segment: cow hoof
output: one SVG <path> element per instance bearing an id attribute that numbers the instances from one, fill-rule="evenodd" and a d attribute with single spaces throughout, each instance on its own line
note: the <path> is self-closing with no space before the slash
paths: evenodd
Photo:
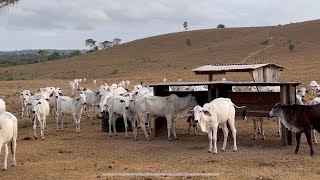
<path id="1" fill-rule="evenodd" d="M 112 134 L 109 134 L 109 137 L 112 137 Z"/>
<path id="2" fill-rule="evenodd" d="M 220 150 L 224 152 L 225 150 L 226 149 L 222 149 Z"/>
<path id="3" fill-rule="evenodd" d="M 207 153 L 212 153 L 212 151 L 210 150 L 208 150 Z"/>
<path id="4" fill-rule="evenodd" d="M 138 138 L 135 138 L 135 141 L 138 141 Z"/>
<path id="5" fill-rule="evenodd" d="M 214 151 L 213 154 L 217 154 L 217 151 Z"/>
<path id="6" fill-rule="evenodd" d="M 170 141 L 172 141 L 172 139 L 170 138 L 167 139 Z"/>
<path id="7" fill-rule="evenodd" d="M 238 151 L 234 149 L 233 152 L 237 152 Z"/>
<path id="8" fill-rule="evenodd" d="M 174 140 L 179 140 L 179 138 L 177 137 L 175 137 Z"/>
<path id="9" fill-rule="evenodd" d="M 263 137 L 262 140 L 265 140 L 265 137 Z"/>
<path id="10" fill-rule="evenodd" d="M 253 139 L 254 140 L 256 140 L 255 136 Z"/>
<path id="11" fill-rule="evenodd" d="M 12 167 L 15 167 L 17 165 L 13 164 L 12 163 Z"/>
<path id="12" fill-rule="evenodd" d="M 37 139 L 37 136 L 34 136 L 35 139 Z"/>
<path id="13" fill-rule="evenodd" d="M 317 145 L 319 143 L 315 142 L 314 144 Z"/>
<path id="14" fill-rule="evenodd" d="M 3 167 L 2 171 L 6 171 L 5 167 L 4 169 Z"/>
<path id="15" fill-rule="evenodd" d="M 298 151 L 295 151 L 295 154 L 298 154 Z"/>
<path id="16" fill-rule="evenodd" d="M 115 135 L 116 136 L 118 136 L 117 132 Z"/>

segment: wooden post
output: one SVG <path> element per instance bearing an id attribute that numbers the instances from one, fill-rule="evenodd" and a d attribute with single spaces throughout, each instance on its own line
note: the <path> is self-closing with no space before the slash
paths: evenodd
<path id="1" fill-rule="evenodd" d="M 296 99 L 295 96 L 295 86 L 291 85 L 281 85 L 280 90 L 280 100 L 281 104 L 295 104 Z M 292 145 L 292 132 L 285 128 L 285 126 L 281 123 L 282 130 L 281 135 L 282 133 L 282 138 L 283 144 L 284 146 L 288 145 Z"/>
<path id="2" fill-rule="evenodd" d="M 213 74 L 208 74 L 208 81 L 213 81 Z"/>

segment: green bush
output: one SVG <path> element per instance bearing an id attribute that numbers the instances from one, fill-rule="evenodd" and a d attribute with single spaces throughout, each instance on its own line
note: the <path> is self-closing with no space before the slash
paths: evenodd
<path id="1" fill-rule="evenodd" d="M 119 70 L 118 69 L 114 69 L 111 73 L 112 74 L 118 74 L 119 72 Z"/>
<path id="2" fill-rule="evenodd" d="M 271 41 L 269 38 L 268 40 L 266 40 L 260 43 L 262 45 L 268 45 L 272 42 Z"/>
<path id="3" fill-rule="evenodd" d="M 289 47 L 290 52 L 293 52 L 295 47 L 295 45 L 293 44 L 289 44 L 288 49 Z"/>
<path id="4" fill-rule="evenodd" d="M 191 39 L 186 39 L 186 44 L 189 46 L 191 46 Z"/>

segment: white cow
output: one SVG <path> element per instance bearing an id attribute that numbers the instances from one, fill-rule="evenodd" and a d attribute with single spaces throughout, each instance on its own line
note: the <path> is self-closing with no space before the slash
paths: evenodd
<path id="1" fill-rule="evenodd" d="M 70 114 L 72 115 L 76 125 L 76 133 L 81 133 L 80 124 L 81 117 L 84 107 L 86 103 L 86 97 L 83 93 L 80 94 L 74 98 L 71 98 L 66 96 L 62 96 L 58 98 L 57 103 L 57 113 L 56 118 L 57 130 L 62 129 L 60 130 L 64 130 L 63 127 L 63 120 L 62 115 L 66 114 Z"/>
<path id="2" fill-rule="evenodd" d="M 80 87 L 79 86 L 79 83 L 83 82 L 82 81 L 82 79 L 75 79 L 72 81 L 76 84 L 76 88 Z"/>
<path id="3" fill-rule="evenodd" d="M 36 100 L 32 102 L 31 109 L 32 109 L 32 113 L 36 115 L 34 116 L 38 119 L 41 131 L 40 135 L 42 140 L 44 140 L 46 121 L 48 115 L 50 110 L 48 101 L 47 101 L 43 99 L 39 99 L 41 100 Z M 34 126 L 33 124 L 34 136 L 36 140 L 37 138 L 36 130 L 37 126 L 37 122 L 35 118 L 34 120 Z"/>
<path id="4" fill-rule="evenodd" d="M 20 94 L 19 101 L 20 99 L 21 108 L 22 110 L 21 115 L 23 118 L 25 109 L 27 112 L 27 116 L 29 116 L 28 110 L 27 109 L 27 105 L 29 101 L 29 99 L 32 95 L 31 96 L 30 90 L 23 90 Z"/>
<path id="5" fill-rule="evenodd" d="M 311 101 L 307 104 L 309 105 L 313 105 L 320 104 L 320 98 L 318 97 L 315 98 Z M 316 132 L 314 128 L 312 131 L 312 135 L 311 133 L 313 141 L 316 145 L 318 143 L 317 140 L 316 136 Z"/>
<path id="6" fill-rule="evenodd" d="M 96 80 L 92 80 L 93 85 L 96 86 L 97 81 Z"/>
<path id="7" fill-rule="evenodd" d="M 101 95 L 100 97 L 98 90 L 97 92 L 95 91 L 84 91 L 83 93 L 86 97 L 86 105 L 84 110 L 84 114 L 89 118 L 89 115 L 87 109 L 91 108 L 93 109 L 93 113 L 96 114 L 96 107 L 99 103 L 101 98 Z M 95 124 L 94 119 L 92 119 L 92 124 Z"/>
<path id="8" fill-rule="evenodd" d="M 194 96 L 189 95 L 185 97 L 181 97 L 181 98 L 174 94 L 170 94 L 172 95 L 164 97 L 151 96 L 141 95 L 137 97 L 134 101 L 135 106 L 134 107 L 135 116 L 133 124 L 134 136 L 137 141 L 137 135 L 136 122 L 138 121 L 148 141 L 150 138 L 146 131 L 145 124 L 148 120 L 148 116 L 153 119 L 160 117 L 165 117 L 167 121 L 168 139 L 171 140 L 171 131 L 173 134 L 173 138 L 177 140 L 176 131 L 176 120 L 185 117 L 188 111 L 198 104 Z"/>
<path id="9" fill-rule="evenodd" d="M 86 81 L 86 78 L 83 78 L 83 83 L 87 82 Z"/>
<path id="10" fill-rule="evenodd" d="M 68 86 L 69 84 L 70 91 L 73 96 L 74 94 L 75 90 L 77 86 L 75 82 L 71 81 L 69 81 Z"/>
<path id="11" fill-rule="evenodd" d="M 49 102 L 50 110 L 52 116 L 56 113 L 57 101 L 57 100 L 59 96 L 63 96 L 61 92 L 61 90 L 56 89 L 50 94 L 49 98 Z"/>
<path id="12" fill-rule="evenodd" d="M 39 88 L 39 90 L 37 91 L 42 92 L 48 92 L 46 93 L 51 94 L 53 90 L 57 89 L 54 87 L 46 87 L 44 88 Z M 60 89 L 60 88 L 59 87 L 59 89 Z"/>
<path id="13" fill-rule="evenodd" d="M 106 91 L 107 92 L 105 92 L 102 94 L 99 95 L 101 96 L 99 104 L 96 106 L 99 108 L 100 112 L 101 113 L 97 115 L 100 117 L 104 116 L 103 115 L 107 110 L 107 102 L 109 98 L 113 96 L 111 93 Z"/>
<path id="14" fill-rule="evenodd" d="M 16 117 L 12 114 L 8 112 L 4 112 L 0 113 L 0 153 L 2 149 L 3 144 L 5 150 L 4 155 L 3 170 L 6 170 L 7 168 L 8 149 L 8 143 L 11 142 L 12 162 L 12 166 L 15 166 L 16 164 L 16 156 L 15 158 L 16 152 L 16 143 L 18 132 L 18 122 Z"/>
<path id="15" fill-rule="evenodd" d="M 305 98 L 306 94 L 307 93 L 308 93 L 307 89 L 305 87 L 301 87 L 301 88 L 296 90 L 297 94 L 303 99 Z"/>
<path id="16" fill-rule="evenodd" d="M 111 93 L 115 96 L 121 96 L 119 95 L 127 92 L 123 87 L 118 87 L 116 88 L 111 88 Z"/>
<path id="17" fill-rule="evenodd" d="M 317 90 L 320 88 L 320 85 L 315 81 L 311 81 L 309 85 L 308 86 L 311 90 L 311 95 L 315 95 Z"/>
<path id="18" fill-rule="evenodd" d="M 0 99 L 0 113 L 3 112 L 7 111 L 6 110 L 6 105 L 5 101 L 1 98 Z"/>
<path id="19" fill-rule="evenodd" d="M 129 110 L 130 100 L 131 102 L 130 97 L 114 96 L 112 97 L 110 97 L 107 102 L 107 110 L 109 114 L 109 136 L 112 136 L 112 132 L 111 125 L 112 123 L 114 134 L 115 132 L 115 136 L 117 136 L 116 127 L 116 120 L 118 115 L 123 117 L 124 122 L 125 126 L 125 136 L 128 137 L 127 128 L 128 127 L 127 122 L 128 117 L 130 118 Z"/>
<path id="20" fill-rule="evenodd" d="M 237 151 L 236 138 L 235 117 L 235 108 L 245 108 L 245 106 L 239 107 L 232 103 L 232 101 L 228 98 L 217 98 L 212 101 L 207 105 L 208 109 L 205 109 L 200 106 L 194 107 L 192 111 L 187 114 L 189 115 L 193 113 L 195 118 L 195 122 L 198 122 L 200 126 L 202 131 L 208 133 L 209 143 L 209 147 L 208 152 L 217 153 L 217 144 L 216 146 L 217 139 L 217 135 L 218 127 L 221 126 L 224 134 L 224 140 L 222 148 L 222 152 L 226 149 L 228 133 L 228 129 L 227 124 L 228 123 L 231 129 L 234 141 L 233 151 Z M 212 140 L 214 145 L 212 149 Z"/>

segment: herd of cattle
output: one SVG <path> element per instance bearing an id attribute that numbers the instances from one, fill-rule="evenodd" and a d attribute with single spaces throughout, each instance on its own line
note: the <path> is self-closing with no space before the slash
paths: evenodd
<path id="1" fill-rule="evenodd" d="M 153 89 L 141 84 L 133 86 L 133 90 L 129 93 L 128 88 L 131 81 L 123 81 L 118 84 L 109 85 L 106 83 L 97 87 L 94 91 L 79 86 L 81 83 L 85 83 L 86 79 L 77 79 L 67 82 L 70 88 L 69 92 L 62 92 L 61 88 L 57 87 L 50 87 L 40 88 L 37 92 L 33 94 L 28 90 L 23 90 L 20 94 L 21 112 L 21 116 L 28 116 L 33 124 L 34 138 L 38 137 L 36 132 L 38 124 L 40 127 L 40 136 L 43 141 L 45 139 L 46 121 L 49 114 L 55 117 L 57 131 L 64 130 L 63 123 L 64 114 L 72 115 L 75 125 L 75 133 L 81 133 L 81 128 L 80 124 L 82 116 L 89 116 L 89 110 L 93 111 L 94 115 L 100 117 L 106 113 L 109 115 L 109 135 L 117 134 L 115 122 L 118 116 L 123 116 L 125 127 L 125 136 L 128 137 L 127 129 L 128 125 L 127 120 L 131 121 L 135 140 L 137 140 L 137 128 L 140 127 L 143 131 L 147 139 L 150 140 L 149 132 L 147 132 L 146 125 L 150 126 L 151 122 L 158 117 L 165 117 L 167 121 L 168 140 L 177 139 L 176 130 L 176 120 L 182 118 L 189 117 L 189 133 L 192 124 L 200 127 L 202 131 L 208 134 L 209 142 L 209 152 L 217 153 L 217 132 L 218 128 L 222 128 L 224 138 L 222 150 L 226 149 L 228 133 L 227 123 L 230 127 L 234 142 L 233 151 L 237 151 L 236 136 L 237 131 L 235 125 L 235 108 L 240 108 L 244 109 L 243 118 L 246 119 L 245 114 L 246 107 L 238 107 L 228 98 L 218 98 L 201 106 L 198 105 L 195 97 L 191 95 L 184 97 L 179 97 L 174 94 L 164 97 L 154 96 Z M 310 147 L 311 155 L 315 155 L 312 145 L 312 133 L 315 144 L 317 143 L 313 129 L 320 131 L 320 98 L 317 97 L 306 105 L 303 102 L 307 92 L 307 88 L 301 88 L 296 92 L 297 104 L 293 105 L 284 105 L 276 104 L 270 112 L 270 117 L 277 117 L 283 123 L 285 127 L 296 133 L 296 154 L 299 150 L 301 133 L 305 133 Z M 13 165 L 15 165 L 15 157 L 17 133 L 17 118 L 6 110 L 6 104 L 0 97 L 0 153 L 3 144 L 5 148 L 5 155 L 3 167 L 5 171 L 7 167 L 8 145 L 10 142 L 13 155 Z M 170 91 L 203 91 L 207 89 L 204 86 L 196 87 L 183 87 L 170 87 Z M 320 86 L 313 80 L 309 86 L 312 96 L 320 91 Z M 250 87 L 243 87 L 239 89 L 234 88 L 233 91 L 257 91 L 257 89 Z M 254 139 L 257 137 L 256 132 L 258 128 L 256 123 L 261 120 L 258 118 L 254 118 Z M 280 91 L 276 88 L 263 87 L 258 91 Z M 264 139 L 263 127 L 259 126 Z M 93 85 L 96 86 L 96 81 L 92 80 Z M 65 94 L 70 92 L 71 96 L 65 96 Z"/>

